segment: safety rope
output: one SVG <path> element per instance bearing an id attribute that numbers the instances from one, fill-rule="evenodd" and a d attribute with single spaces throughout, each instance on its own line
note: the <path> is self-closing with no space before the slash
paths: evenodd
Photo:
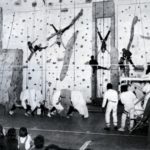
<path id="1" fill-rule="evenodd" d="M 27 66 L 27 68 L 26 73 L 26 89 L 28 86 L 28 70 L 29 72 L 28 68 Z M 29 37 L 28 30 L 28 25 L 27 28 L 27 43 L 28 41 L 28 37 L 29 39 L 28 35 Z M 27 55 L 28 58 L 28 45 L 26 45 Z M 28 61 L 27 60 L 27 65 L 28 66 Z"/>
<path id="2" fill-rule="evenodd" d="M 139 0 L 140 14 L 141 25 L 142 35 L 144 36 L 145 35 L 144 31 L 144 27 L 143 23 L 142 14 L 141 4 L 140 0 Z M 147 63 L 147 54 L 145 48 L 146 50 L 145 41 L 143 37 L 143 41 L 145 53 L 146 65 Z"/>
<path id="3" fill-rule="evenodd" d="M 105 14 L 104 6 L 105 8 L 104 0 L 103 1 L 103 36 L 104 38 L 105 30 L 105 15 L 104 12 Z M 104 85 L 104 70 L 102 68 L 102 95 L 104 91 L 103 87 Z M 102 58 L 103 56 L 102 61 L 102 66 L 104 66 L 104 53 L 102 53 Z"/>
<path id="4" fill-rule="evenodd" d="M 76 76 L 75 78 L 76 74 L 76 70 L 75 72 L 76 67 L 75 69 L 76 63 L 75 62 L 76 58 L 75 54 L 77 54 L 75 52 L 76 44 L 74 44 L 74 61 L 73 59 L 74 65 L 74 70 L 73 68 L 74 72 L 73 83 L 73 87 L 75 90 L 75 84 Z M 76 5 L 75 0 L 74 0 L 74 19 L 75 17 L 76 10 L 75 9 L 76 9 Z M 76 27 L 74 23 L 74 34 L 75 32 Z"/>
<path id="5" fill-rule="evenodd" d="M 14 23 L 15 17 L 15 13 L 14 11 L 13 16 L 11 27 L 10 33 L 8 39 L 7 48 L 7 50 L 10 42 L 10 41 L 12 33 Z"/>

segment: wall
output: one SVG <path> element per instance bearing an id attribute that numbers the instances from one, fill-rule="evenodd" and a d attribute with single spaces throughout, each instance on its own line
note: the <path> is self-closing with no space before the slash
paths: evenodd
<path id="1" fill-rule="evenodd" d="M 14 102 L 20 100 L 20 95 L 22 88 L 22 69 L 23 51 L 18 49 L 19 50 L 6 49 L 8 50 L 2 50 L 0 54 L 0 64 L 1 68 L 0 73 L 0 103 L 2 104 L 6 104 L 8 101 L 9 103 L 10 108 Z"/>
<path id="2" fill-rule="evenodd" d="M 46 97 L 48 89 L 51 96 L 54 88 L 60 89 L 63 88 L 76 89 L 81 91 L 85 95 L 87 102 L 91 96 L 91 70 L 90 66 L 84 64 L 90 59 L 90 57 L 92 54 L 92 2 L 86 3 L 85 0 L 62 0 L 61 6 L 58 0 L 47 0 L 47 5 L 44 5 L 43 1 L 41 0 L 36 1 L 37 3 L 36 7 L 34 7 L 35 1 L 31 0 L 25 0 L 27 1 L 20 0 L 17 4 L 15 0 L 6 0 L 0 2 L 0 3 L 3 8 L 4 15 L 3 16 L 3 49 L 23 49 L 23 64 L 28 66 L 28 68 L 23 70 L 23 89 L 27 86 L 30 88 L 38 88 L 43 90 Z M 118 0 L 118 3 L 116 3 L 116 27 L 117 31 L 116 40 L 116 47 L 119 52 L 119 58 L 121 55 L 121 50 L 123 47 L 127 47 L 128 42 L 130 33 L 131 24 L 134 14 L 138 15 L 141 21 L 136 25 L 135 30 L 135 35 L 131 51 L 133 54 L 133 60 L 136 65 L 141 64 L 145 65 L 149 58 L 147 57 L 149 53 L 149 40 L 144 40 L 139 36 L 142 35 L 149 36 L 149 18 L 150 0 L 145 0 L 141 2 L 146 2 L 146 4 L 141 4 L 139 9 L 137 4 L 135 12 L 135 1 L 127 0 Z M 55 31 L 49 26 L 52 22 L 58 29 L 64 27 L 70 23 L 72 19 L 76 16 L 81 9 L 83 9 L 83 15 L 75 24 L 75 25 L 65 32 L 62 37 L 64 44 L 66 45 L 68 41 L 74 32 L 74 31 L 79 30 L 79 34 L 76 41 L 71 58 L 68 72 L 66 77 L 63 81 L 59 81 L 60 72 L 63 64 L 63 59 L 65 50 L 61 45 L 60 49 L 57 45 L 50 47 L 55 41 L 56 37 L 55 37 L 49 41 L 45 39 Z M 37 44 L 41 42 L 43 46 L 47 45 L 49 46 L 46 50 L 41 52 L 37 52 L 37 55 L 34 55 L 31 61 L 27 65 L 25 62 L 30 52 L 27 46 L 27 41 L 32 41 L 36 38 L 38 38 Z M 103 82 L 110 82 L 109 71 L 107 76 L 107 72 L 105 73 L 101 73 L 103 76 Z M 132 76 L 136 75 L 135 71 L 130 71 Z M 15 15 L 13 25 L 12 23 L 13 17 L 13 13 Z M 105 91 L 105 87 L 104 85 L 100 87 Z M 103 65 L 109 67 L 108 64 Z M 99 30 L 101 27 L 99 25 Z"/>
<path id="3" fill-rule="evenodd" d="M 149 0 L 145 0 L 143 1 L 137 1 L 137 5 L 133 0 L 131 4 L 129 2 L 125 3 L 120 3 L 118 6 L 118 49 L 120 53 L 119 54 L 121 57 L 122 53 L 122 48 L 127 47 L 129 40 L 130 36 L 131 24 L 134 17 L 134 16 L 138 16 L 139 20 L 135 26 L 135 29 L 134 36 L 131 48 L 132 55 L 132 59 L 136 66 L 137 65 L 143 65 L 145 68 L 146 71 L 146 66 L 147 62 L 150 62 L 150 58 L 149 56 L 150 52 L 149 45 L 150 41 L 148 39 L 144 39 L 140 36 L 150 36 L 149 27 L 150 29 L 150 13 L 149 15 L 150 9 L 150 2 Z M 145 74 L 145 70 L 144 72 L 138 72 L 133 70 L 132 66 L 130 66 L 130 76 L 134 77 L 137 76 L 143 75 Z"/>

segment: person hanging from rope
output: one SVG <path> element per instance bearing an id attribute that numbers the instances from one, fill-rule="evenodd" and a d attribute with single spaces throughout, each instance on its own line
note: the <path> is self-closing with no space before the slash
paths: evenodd
<path id="1" fill-rule="evenodd" d="M 81 9 L 77 16 L 73 19 L 69 25 L 62 29 L 59 29 L 59 30 L 52 24 L 49 25 L 54 29 L 55 33 L 54 33 L 50 36 L 47 38 L 47 42 L 48 41 L 55 36 L 57 36 L 56 41 L 49 47 L 51 47 L 56 44 L 60 47 L 61 45 L 62 44 L 64 48 L 65 48 L 65 47 L 62 41 L 62 37 L 63 33 L 67 30 L 72 26 L 73 26 L 78 19 L 83 15 L 83 9 Z"/>
<path id="2" fill-rule="evenodd" d="M 109 54 L 109 50 L 108 52 L 107 47 L 106 41 L 108 40 L 109 35 L 111 31 L 109 30 L 104 38 L 102 37 L 101 32 L 98 31 L 98 28 L 97 31 L 99 37 L 101 41 L 101 51 L 103 54 L 106 50 Z"/>
<path id="3" fill-rule="evenodd" d="M 109 70 L 110 69 L 102 66 L 99 66 L 97 61 L 92 54 L 91 59 L 89 62 L 89 65 L 91 65 L 93 72 L 93 74 L 99 69 Z"/>
<path id="4" fill-rule="evenodd" d="M 27 42 L 28 47 L 31 53 L 30 54 L 26 62 L 26 63 L 30 61 L 34 53 L 36 53 L 38 51 L 42 51 L 42 50 L 47 48 L 49 46 L 42 47 L 42 45 L 41 44 L 33 46 L 33 45 L 37 40 L 36 38 L 36 40 L 32 42 L 30 41 Z"/>
<path id="5" fill-rule="evenodd" d="M 126 62 L 128 62 L 132 65 L 135 70 L 136 68 L 136 67 L 133 62 L 131 58 L 132 54 L 130 51 L 124 48 L 123 47 L 122 52 L 123 52 L 121 57 L 120 58 L 119 63 L 118 63 L 120 68 L 121 74 L 121 76 L 123 72 L 125 75 L 126 67 Z"/>

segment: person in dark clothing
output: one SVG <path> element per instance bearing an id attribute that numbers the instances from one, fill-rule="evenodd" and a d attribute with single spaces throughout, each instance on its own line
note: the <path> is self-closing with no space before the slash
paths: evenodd
<path id="1" fill-rule="evenodd" d="M 121 74 L 122 76 L 123 72 L 126 76 L 126 66 L 127 64 L 126 63 L 128 62 L 132 65 L 134 69 L 138 69 L 137 68 L 134 64 L 131 58 L 132 54 L 130 51 L 124 48 L 123 47 L 122 52 L 123 52 L 121 57 L 120 58 L 119 63 L 118 63 L 120 68 Z"/>
<path id="2" fill-rule="evenodd" d="M 45 148 L 44 147 L 44 143 L 45 141 L 43 136 L 41 135 L 39 135 L 35 137 L 34 140 L 34 148 L 31 150 L 44 150 Z"/>
<path id="3" fill-rule="evenodd" d="M 101 45 L 101 52 L 104 53 L 104 52 L 109 50 L 107 50 L 107 46 L 106 42 L 108 38 L 111 31 L 109 30 L 106 35 L 104 39 L 99 31 L 98 30 L 98 34 L 102 44 Z"/>
<path id="4" fill-rule="evenodd" d="M 36 53 L 38 51 L 42 51 L 42 50 L 47 48 L 49 46 L 42 47 L 41 44 L 33 46 L 33 42 L 34 44 L 37 39 L 36 40 L 32 42 L 30 41 L 27 42 L 28 47 L 31 53 L 30 54 L 26 62 L 30 61 L 34 53 Z"/>
<path id="5" fill-rule="evenodd" d="M 6 144 L 5 137 L 4 130 L 1 124 L 0 126 L 0 150 L 6 150 Z"/>
<path id="6" fill-rule="evenodd" d="M 147 64 L 146 75 L 150 73 L 150 63 Z"/>
<path id="7" fill-rule="evenodd" d="M 16 129 L 12 128 L 10 128 L 7 133 L 6 136 L 6 140 L 7 150 L 18 150 L 18 139 L 17 138 Z"/>
<path id="8" fill-rule="evenodd" d="M 136 67 L 133 62 L 131 58 L 132 54 L 130 51 L 124 48 L 122 50 L 123 54 L 122 55 L 123 59 L 127 61 L 135 68 L 136 68 Z"/>
<path id="9" fill-rule="evenodd" d="M 93 75 L 95 73 L 97 69 L 101 69 L 108 70 L 110 69 L 105 67 L 99 66 L 97 61 L 92 54 L 91 59 L 89 62 L 89 65 L 91 65 L 93 71 Z"/>

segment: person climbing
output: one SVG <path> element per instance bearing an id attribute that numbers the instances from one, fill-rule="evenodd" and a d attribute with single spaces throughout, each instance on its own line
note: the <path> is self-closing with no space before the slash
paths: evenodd
<path id="1" fill-rule="evenodd" d="M 97 32 L 102 44 L 101 45 L 101 52 L 104 53 L 104 52 L 109 50 L 107 50 L 107 46 L 106 42 L 108 38 L 111 31 L 109 30 L 104 38 L 102 36 L 100 32 L 98 30 Z"/>
<path id="2" fill-rule="evenodd" d="M 121 74 L 122 75 L 124 73 L 126 77 L 126 66 L 127 64 L 126 63 L 128 62 L 132 65 L 134 69 L 138 69 L 137 68 L 134 64 L 131 57 L 132 55 L 132 53 L 128 50 L 124 48 L 122 50 L 122 56 L 120 58 L 119 63 L 118 63 L 120 68 Z"/>
<path id="3" fill-rule="evenodd" d="M 62 36 L 64 32 L 68 30 L 71 26 L 73 26 L 78 19 L 83 15 L 83 9 L 81 9 L 77 16 L 73 19 L 69 25 L 62 29 L 59 29 L 59 30 L 52 24 L 49 25 L 54 29 L 55 33 L 51 34 L 47 39 L 47 41 L 48 41 L 55 36 L 57 36 L 56 41 L 49 47 L 51 47 L 55 44 L 57 44 L 60 48 L 61 44 L 62 44 L 64 48 L 65 48 L 65 47 L 62 41 Z"/>
<path id="4" fill-rule="evenodd" d="M 93 71 L 93 75 L 95 73 L 97 69 L 101 69 L 108 70 L 110 69 L 102 66 L 99 66 L 97 61 L 92 54 L 91 59 L 89 62 L 89 65 L 91 65 Z"/>
<path id="5" fill-rule="evenodd" d="M 40 44 L 33 46 L 33 45 L 37 40 L 36 38 L 36 40 L 32 42 L 30 41 L 27 42 L 28 47 L 31 53 L 30 54 L 26 62 L 26 63 L 30 61 L 34 53 L 36 53 L 38 51 L 42 51 L 42 50 L 47 48 L 49 46 L 42 47 L 42 45 Z"/>

